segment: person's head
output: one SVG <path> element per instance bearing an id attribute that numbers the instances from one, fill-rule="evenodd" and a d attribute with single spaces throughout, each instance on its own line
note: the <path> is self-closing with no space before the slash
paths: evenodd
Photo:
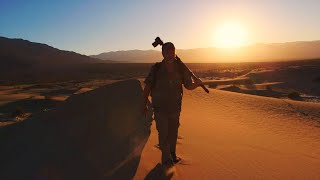
<path id="1" fill-rule="evenodd" d="M 162 54 L 164 58 L 170 60 L 170 59 L 174 59 L 176 55 L 175 52 L 175 48 L 174 44 L 170 42 L 167 42 L 163 44 L 162 47 Z"/>

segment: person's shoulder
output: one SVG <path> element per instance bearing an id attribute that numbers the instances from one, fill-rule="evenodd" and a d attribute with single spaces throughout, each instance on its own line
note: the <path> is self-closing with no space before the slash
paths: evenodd
<path id="1" fill-rule="evenodd" d="M 164 61 L 164 59 L 161 60 L 156 62 L 155 61 L 155 65 L 159 65 L 163 63 Z"/>
<path id="2" fill-rule="evenodd" d="M 162 62 L 157 62 L 153 65 L 157 68 L 159 68 L 160 67 Z"/>
<path id="3" fill-rule="evenodd" d="M 158 62 L 156 62 L 152 65 L 151 69 L 154 70 L 158 70 L 160 67 L 162 63 L 162 61 Z"/>

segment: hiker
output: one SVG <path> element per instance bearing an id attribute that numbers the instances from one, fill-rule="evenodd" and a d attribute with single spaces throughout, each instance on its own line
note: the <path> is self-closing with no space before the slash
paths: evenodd
<path id="1" fill-rule="evenodd" d="M 143 94 L 144 96 L 144 102 L 145 112 L 147 109 L 148 97 L 151 92 L 152 104 L 156 123 L 156 127 L 158 131 L 159 144 L 162 155 L 161 161 L 164 166 L 172 166 L 180 161 L 182 159 L 176 155 L 176 146 L 178 134 L 179 122 L 183 92 L 182 83 L 186 89 L 193 90 L 202 84 L 201 79 L 195 79 L 192 83 L 191 72 L 178 61 L 175 52 L 175 48 L 174 43 L 168 42 L 162 45 L 162 54 L 164 58 L 161 62 L 159 62 L 152 66 L 150 71 L 144 82 L 145 86 Z"/>

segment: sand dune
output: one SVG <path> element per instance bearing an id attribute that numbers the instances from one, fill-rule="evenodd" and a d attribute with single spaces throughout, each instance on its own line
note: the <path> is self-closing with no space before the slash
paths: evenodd
<path id="1" fill-rule="evenodd" d="M 178 139 L 177 152 L 191 165 L 177 165 L 172 179 L 320 179 L 320 104 L 244 94 L 220 90 L 210 89 L 210 94 L 206 94 L 201 88 L 191 91 L 185 90 L 181 115 L 180 135 L 184 138 Z M 154 122 L 151 128 L 151 134 L 143 150 L 143 146 L 147 140 L 139 141 L 141 146 L 132 145 L 131 140 L 136 138 L 123 132 L 117 134 L 122 136 L 113 140 L 114 135 L 113 131 L 118 127 L 127 128 L 131 131 L 144 124 L 137 115 L 135 123 L 123 127 L 128 116 L 136 111 L 122 113 L 126 109 L 139 109 L 136 102 L 141 101 L 139 97 L 141 90 L 137 81 L 128 81 L 132 86 L 127 86 L 126 82 L 118 83 L 73 96 L 51 113 L 45 113 L 37 118 L 0 129 L 0 137 L 2 158 L 0 178 L 31 176 L 37 174 L 45 179 L 62 177 L 90 179 L 97 177 L 104 179 L 115 177 L 142 179 L 152 176 L 159 166 L 160 158 L 160 150 L 154 146 L 158 143 Z M 15 95 L 15 88 L 2 87 L 2 102 L 14 97 L 18 99 L 36 95 L 22 91 Z M 123 137 L 129 142 L 115 148 L 114 142 L 121 140 Z M 143 131 L 136 131 L 144 137 L 149 136 L 148 127 Z M 120 97 L 126 103 L 116 103 Z M 84 92 L 91 89 L 86 88 L 79 91 Z M 83 117 L 86 112 L 91 113 Z M 18 97 L 22 93 L 27 93 Z"/>
<path id="2" fill-rule="evenodd" d="M 320 179 L 320 104 L 315 103 L 301 102 L 229 92 L 217 90 L 211 90 L 211 94 L 206 94 L 199 88 L 193 91 L 185 91 L 181 116 L 181 121 L 180 134 L 186 138 L 179 140 L 181 144 L 178 144 L 178 153 L 182 156 L 192 161 L 192 165 L 180 165 L 176 166 L 176 172 L 171 179 Z M 160 161 L 160 151 L 153 146 L 157 143 L 157 132 L 153 124 L 151 135 L 143 152 L 141 160 L 135 179 L 143 179 Z"/>
<path id="3" fill-rule="evenodd" d="M 75 95 L 71 97 L 62 104 L 47 112 L 41 112 L 19 123 L 6 126 L 0 127 L 0 152 L 1 156 L 0 171 L 0 179 L 115 179 L 130 179 L 134 176 L 140 160 L 140 155 L 150 133 L 150 129 L 151 111 L 145 117 L 141 116 L 142 108 L 142 91 L 139 81 L 135 80 L 129 80 L 104 86 L 86 93 Z"/>

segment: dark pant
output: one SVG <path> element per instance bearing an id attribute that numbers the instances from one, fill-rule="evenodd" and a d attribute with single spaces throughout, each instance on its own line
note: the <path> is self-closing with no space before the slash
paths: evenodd
<path id="1" fill-rule="evenodd" d="M 155 111 L 154 113 L 156 124 L 157 129 L 158 131 L 159 145 L 162 152 L 162 163 L 172 159 L 176 152 L 176 146 L 178 134 L 179 123 L 180 111 L 171 113 L 163 112 L 159 112 Z"/>

